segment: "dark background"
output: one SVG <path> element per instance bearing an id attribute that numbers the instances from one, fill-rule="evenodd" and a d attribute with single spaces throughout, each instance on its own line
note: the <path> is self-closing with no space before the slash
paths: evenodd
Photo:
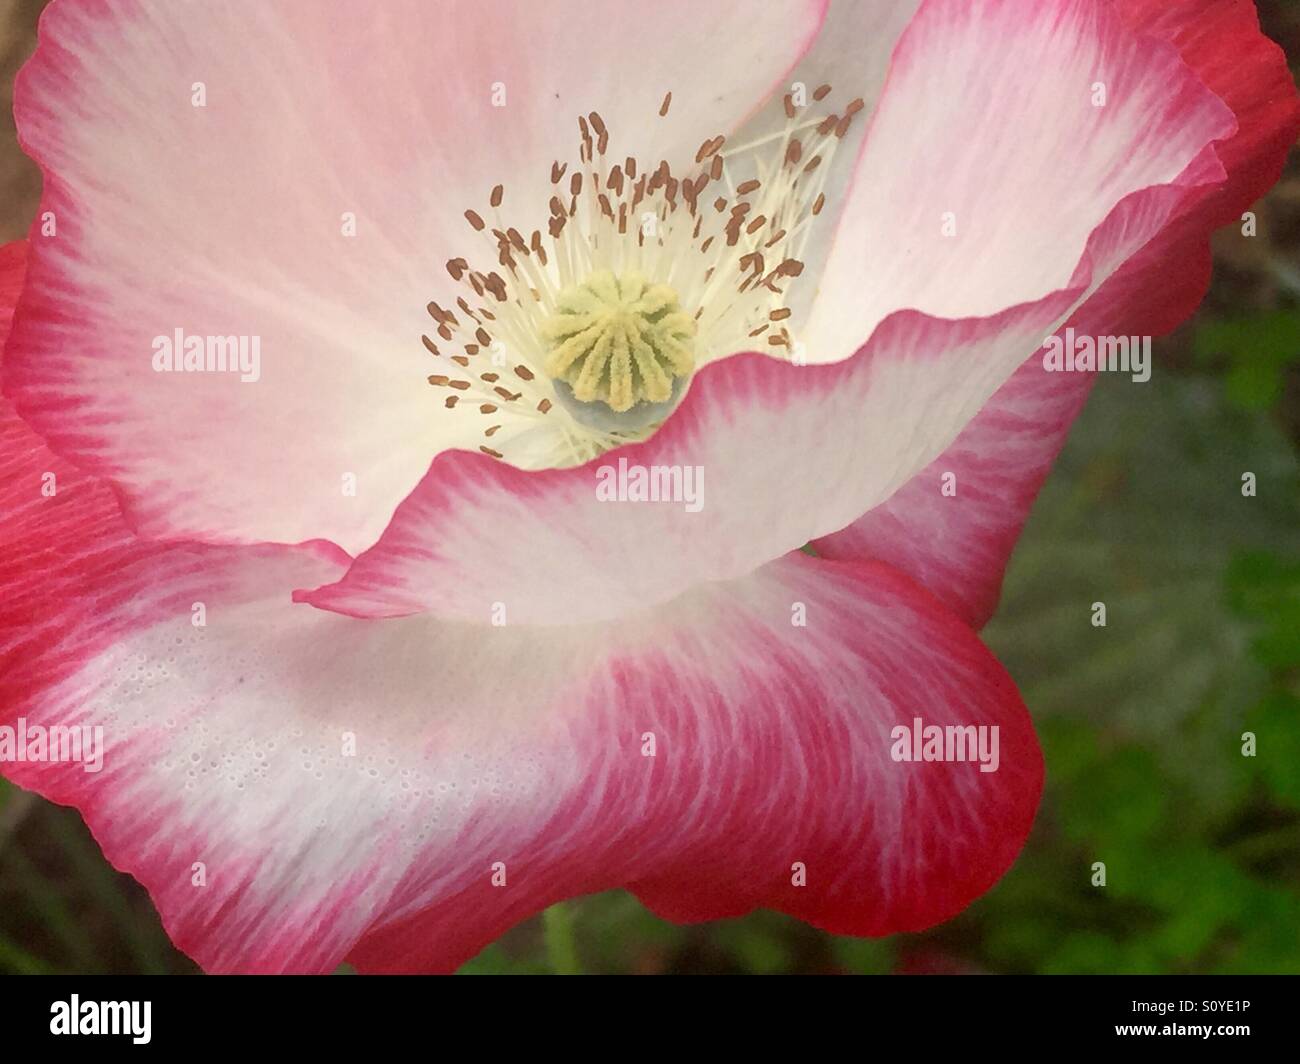
<path id="1" fill-rule="evenodd" d="M 1044 801 L 1026 851 L 1001 883 L 958 918 L 927 933 L 861 941 L 831 936 L 771 912 L 689 928 L 661 922 L 621 891 L 572 901 L 511 932 L 464 969 L 471 972 L 1228 972 L 1300 972 L 1300 239 L 1300 165 L 1294 152 L 1287 174 L 1256 210 L 1259 235 L 1217 234 L 1214 287 L 1196 317 L 1158 345 L 1152 380 L 1140 387 L 1119 376 L 1103 376 L 1041 498 L 1012 562 L 1001 611 L 984 636 L 1018 682 L 1040 730 L 1049 773 Z M 194 964 L 172 948 L 143 889 L 105 863 L 77 814 L 0 782 L 0 972 L 194 972 Z M 30 51 L 41 0 L 0 0 L 0 242 L 24 236 L 39 199 L 39 176 L 14 141 L 9 105 L 13 76 Z M 1265 31 L 1300 61 L 1300 2 L 1261 0 Z M 1096 599 L 1108 603 L 1108 627 L 1092 628 L 1089 608 Z M 1240 496 L 1241 474 L 1249 469 L 1260 479 L 1257 498 Z M 1258 736 L 1258 757 L 1241 757 L 1241 733 Z M 1108 886 L 1089 884 L 1094 861 L 1107 864 Z"/>

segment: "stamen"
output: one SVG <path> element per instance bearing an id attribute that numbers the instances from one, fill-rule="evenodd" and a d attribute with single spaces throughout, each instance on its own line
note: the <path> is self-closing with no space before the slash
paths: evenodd
<path id="1" fill-rule="evenodd" d="M 427 376 L 430 385 L 443 390 L 445 407 L 485 417 L 483 452 L 531 468 L 579 463 L 631 439 L 642 439 L 669 416 L 700 366 L 738 351 L 759 348 L 778 358 L 793 359 L 796 343 L 786 289 L 804 272 L 803 256 L 814 220 L 825 208 L 828 163 L 864 103 L 860 98 L 840 108 L 801 107 L 788 95 L 784 97 L 785 128 L 736 147 L 721 133 L 701 142 L 688 173 L 674 173 L 667 160 L 605 159 L 612 132 L 596 110 L 578 118 L 577 165 L 557 160 L 551 164 L 547 218 L 504 219 L 505 184 L 491 184 L 484 215 L 466 208 L 464 217 L 496 269 L 473 269 L 467 256 L 446 260 L 447 275 L 464 290 L 450 311 L 429 303 L 435 333 L 420 338 L 444 371 Z M 527 422 L 552 426 L 527 438 L 552 440 L 555 454 L 511 454 Z M 812 93 L 817 104 L 830 95 L 829 84 Z M 667 116 L 673 95 L 667 92 L 658 113 Z"/>

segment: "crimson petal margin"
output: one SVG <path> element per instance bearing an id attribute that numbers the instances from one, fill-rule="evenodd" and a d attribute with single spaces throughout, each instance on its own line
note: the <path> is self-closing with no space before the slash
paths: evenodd
<path id="1" fill-rule="evenodd" d="M 948 449 L 888 500 L 845 529 L 815 542 L 818 553 L 831 559 L 882 559 L 921 582 L 975 627 L 983 626 L 996 608 L 1006 564 L 1034 500 L 1094 382 L 1094 375 L 1044 371 L 1041 351 L 1034 354 L 998 392 Z M 1210 232 L 1219 226 L 1240 222 L 1242 212 L 1275 182 L 1300 131 L 1300 102 L 1282 50 L 1262 34 L 1250 0 L 1129 0 L 1118 7 L 1134 29 L 1173 42 L 1193 72 L 1235 112 L 1238 130 L 1215 146 L 1227 178 L 1221 183 L 1191 190 L 1169 225 L 1119 271 L 1066 323 L 1080 336 L 1158 336 L 1171 330 L 1192 313 L 1203 297 L 1210 279 Z M 957 494 L 944 497 L 942 488 L 947 472 L 956 476 Z"/>

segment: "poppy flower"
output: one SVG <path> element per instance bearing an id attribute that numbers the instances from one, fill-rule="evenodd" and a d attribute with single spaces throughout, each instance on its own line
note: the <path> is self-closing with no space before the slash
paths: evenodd
<path id="1" fill-rule="evenodd" d="M 1046 336 L 1162 333 L 1192 312 L 1208 281 L 1208 240 L 1275 180 L 1298 125 L 1295 87 L 1249 5 L 1228 0 L 955 0 L 757 3 L 427 2 L 201 5 L 54 0 L 14 94 L 20 141 L 46 179 L 30 239 L 0 254 L 0 304 L 14 311 L 4 354 L 0 726 L 103 730 L 103 764 L 45 756 L 3 762 L 12 781 L 80 810 L 109 860 L 146 885 L 174 942 L 210 971 L 448 970 L 557 899 L 624 886 L 662 917 L 692 922 L 772 907 L 839 934 L 878 935 L 927 927 L 959 912 L 1010 867 L 1032 824 L 1044 773 L 1032 723 L 1011 679 L 980 641 L 1011 547 L 1094 374 L 1048 372 L 1038 354 Z"/>

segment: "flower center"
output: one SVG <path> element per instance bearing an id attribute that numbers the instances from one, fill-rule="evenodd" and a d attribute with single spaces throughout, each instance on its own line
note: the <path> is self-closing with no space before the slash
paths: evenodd
<path id="1" fill-rule="evenodd" d="M 574 397 L 583 403 L 602 402 L 618 413 L 625 413 L 638 403 L 661 404 L 672 399 L 675 380 L 689 376 L 694 366 L 695 321 L 682 310 L 675 290 L 664 284 L 651 284 L 635 269 L 618 276 L 603 269 L 558 294 L 553 315 L 542 325 L 541 334 L 549 349 L 544 369 L 553 377 L 570 385 Z"/>
<path id="2" fill-rule="evenodd" d="M 549 215 L 538 229 L 517 229 L 503 218 L 504 185 L 491 188 L 488 216 L 467 208 L 465 218 L 496 266 L 474 267 L 466 257 L 447 260 L 446 271 L 461 291 L 453 308 L 428 303 L 436 334 L 421 339 L 441 366 L 427 381 L 447 390 L 442 404 L 458 416 L 482 417 L 483 452 L 529 469 L 574 465 L 651 433 L 671 414 L 696 372 L 714 360 L 742 351 L 760 351 L 785 360 L 803 362 L 787 291 L 804 271 L 803 256 L 813 224 L 826 203 L 828 163 L 864 101 L 856 98 L 839 113 L 811 114 L 832 92 L 823 84 L 807 103 L 784 96 L 784 125 L 741 146 L 728 146 L 722 134 L 703 141 L 686 173 L 674 173 L 666 159 L 648 167 L 635 157 L 610 158 L 610 132 L 597 112 L 577 120 L 581 139 L 576 167 L 557 161 L 551 165 Z M 667 116 L 671 92 L 658 113 Z"/>

